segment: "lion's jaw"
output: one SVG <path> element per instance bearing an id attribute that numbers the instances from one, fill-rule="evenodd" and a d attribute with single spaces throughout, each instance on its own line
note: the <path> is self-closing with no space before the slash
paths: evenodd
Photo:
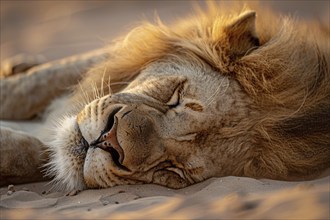
<path id="1" fill-rule="evenodd" d="M 123 184 L 146 183 L 155 183 L 174 188 L 180 188 L 203 180 L 210 177 L 239 173 L 244 168 L 238 163 L 242 162 L 248 147 L 241 139 L 248 143 L 246 136 L 242 135 L 242 131 L 238 129 L 240 135 L 230 132 L 244 120 L 249 115 L 248 99 L 234 80 L 224 76 L 205 65 L 197 65 L 190 62 L 167 60 L 149 65 L 126 89 L 119 93 L 102 97 L 90 103 L 77 115 L 76 120 L 70 122 L 79 126 L 71 125 L 72 131 L 66 131 L 67 137 L 56 137 L 71 140 L 64 146 L 54 146 L 55 155 L 61 149 L 67 149 L 62 154 L 63 160 L 69 161 L 64 170 L 73 177 L 80 187 L 82 181 L 88 188 L 107 187 Z M 106 135 L 105 129 L 108 125 L 108 130 L 115 126 L 116 139 L 122 151 L 116 156 L 93 145 L 102 133 Z M 80 164 L 73 152 L 78 152 L 67 148 L 77 148 L 72 142 L 81 143 L 82 136 L 88 143 L 89 147 L 86 152 L 83 164 L 79 167 L 75 164 Z M 79 145 L 78 150 L 87 148 Z M 62 175 L 57 173 L 58 178 Z M 120 156 L 122 161 L 118 162 Z"/>

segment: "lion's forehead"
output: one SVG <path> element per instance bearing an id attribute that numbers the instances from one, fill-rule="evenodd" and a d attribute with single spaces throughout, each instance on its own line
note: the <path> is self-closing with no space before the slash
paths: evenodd
<path id="1" fill-rule="evenodd" d="M 175 89 L 180 83 L 184 82 L 188 85 L 185 88 L 185 98 L 194 100 L 210 106 L 220 95 L 225 93 L 231 80 L 227 77 L 218 72 L 211 70 L 211 68 L 197 66 L 190 63 L 179 63 L 175 64 L 175 69 L 173 66 L 173 61 L 164 61 L 162 62 L 157 62 L 150 65 L 140 73 L 140 75 L 122 92 L 139 93 L 150 96 L 157 96 L 157 99 L 162 100 L 168 99 L 168 96 L 172 95 Z"/>

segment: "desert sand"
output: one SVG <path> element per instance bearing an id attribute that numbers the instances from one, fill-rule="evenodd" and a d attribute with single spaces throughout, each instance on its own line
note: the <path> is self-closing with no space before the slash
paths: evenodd
<path id="1" fill-rule="evenodd" d="M 9 196 L 7 187 L 1 188 L 0 215 L 2 219 L 132 219 L 236 219 L 240 218 L 251 219 L 329 219 L 329 186 L 330 176 L 311 181 L 295 182 L 289 182 L 261 179 L 260 180 L 241 177 L 234 177 L 212 178 L 203 182 L 183 189 L 175 190 L 155 185 L 148 184 L 144 185 L 119 186 L 107 189 L 92 189 L 83 191 L 73 196 L 66 196 L 66 192 L 59 192 L 51 190 L 51 186 L 46 182 L 18 185 L 14 187 L 15 191 Z"/>
<path id="2" fill-rule="evenodd" d="M 316 180 L 297 182 L 290 182 L 239 177 L 231 177 L 213 178 L 183 189 L 175 190 L 149 184 L 143 185 L 119 186 L 107 189 L 96 189 L 83 191 L 73 196 L 66 196 L 66 192 L 52 190 L 52 185 L 47 182 L 32 183 L 14 186 L 14 193 L 8 193 L 8 187 L 0 188 L 0 219 L 147 219 L 238 219 L 242 218 L 253 219 L 330 219 L 329 213 L 330 175 Z M 42 55 L 49 61 L 102 47 L 114 37 L 124 33 L 142 19 L 152 20 L 155 10 L 162 19 L 170 22 L 191 12 L 192 8 L 190 1 L 159 1 L 155 2 L 141 1 L 121 1 L 104 2 L 96 4 L 89 2 L 70 1 L 65 4 L 58 1 L 1 1 L 1 60 L 20 54 Z M 273 7 L 282 12 L 295 14 L 300 18 L 314 18 L 329 22 L 329 1 L 267 1 Z"/>

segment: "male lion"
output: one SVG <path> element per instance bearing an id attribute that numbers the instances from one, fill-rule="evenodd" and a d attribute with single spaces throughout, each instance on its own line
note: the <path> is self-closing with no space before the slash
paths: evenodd
<path id="1" fill-rule="evenodd" d="M 330 166 L 330 77 L 328 68 L 330 60 L 329 31 L 315 23 L 303 24 L 286 17 L 278 17 L 267 12 L 257 12 L 249 10 L 234 11 L 211 8 L 206 12 L 168 27 L 161 23 L 141 25 L 133 30 L 125 37 L 104 51 L 35 67 L 22 74 L 7 77 L 1 81 L 1 119 L 26 119 L 42 112 L 42 121 L 36 121 L 40 126 L 33 130 L 30 123 L 25 124 L 30 135 L 15 130 L 15 123 L 2 122 L 1 137 L 1 184 L 16 183 L 39 179 L 40 174 L 36 167 L 43 164 L 43 159 L 47 160 L 48 174 L 68 190 L 109 187 L 122 184 L 154 183 L 174 188 L 181 188 L 210 178 L 231 175 L 288 180 L 298 180 L 314 178 Z M 50 100 L 63 93 L 63 88 L 74 84 L 81 77 L 80 82 L 71 93 L 49 104 Z M 39 156 L 46 146 L 48 153 Z M 91 65 L 95 66 L 82 74 Z"/>

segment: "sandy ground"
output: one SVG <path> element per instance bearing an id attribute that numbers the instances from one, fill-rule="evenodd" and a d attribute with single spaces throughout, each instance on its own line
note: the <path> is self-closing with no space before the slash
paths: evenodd
<path id="1" fill-rule="evenodd" d="M 148 218 L 153 219 L 204 219 L 208 218 L 221 219 L 236 219 L 240 218 L 259 219 L 329 219 L 329 196 L 330 176 L 318 180 L 301 182 L 288 182 L 235 177 L 213 178 L 201 183 L 179 190 L 174 190 L 155 185 L 120 186 L 108 189 L 86 190 L 74 196 L 65 196 L 65 192 L 50 191 L 51 185 L 45 182 L 20 185 L 14 186 L 15 192 L 9 195 L 7 187 L 0 188 L 0 219 L 37 219 L 65 218 L 96 219 L 104 218 L 113 219 L 125 219 L 129 218 L 142 219 Z M 167 22 L 171 22 L 178 18 L 190 13 L 193 8 L 190 1 L 83 1 L 1 1 L 1 13 L 0 50 L 1 60 L 20 54 L 43 55 L 48 61 L 102 47 L 115 37 L 128 30 L 142 19 L 152 19 L 156 10 L 161 18 Z M 274 8 L 283 13 L 290 13 L 304 19 L 314 18 L 329 23 L 329 1 L 266 1 Z"/>
<path id="2" fill-rule="evenodd" d="M 241 218 L 254 219 L 329 219 L 329 177 L 311 181 L 299 182 L 286 182 L 263 179 L 259 180 L 239 177 L 225 177 L 223 178 L 213 178 L 198 184 L 179 190 L 174 190 L 155 185 L 119 186 L 107 189 L 86 190 L 74 196 L 67 196 L 62 192 L 55 192 L 50 189 L 50 185 L 44 182 L 20 185 L 14 186 L 15 192 L 9 196 L 6 187 L 0 189 L 1 198 L 0 203 L 0 213 L 1 219 L 18 219 L 22 218 L 29 219 L 120 219 L 233 219 Z"/>

